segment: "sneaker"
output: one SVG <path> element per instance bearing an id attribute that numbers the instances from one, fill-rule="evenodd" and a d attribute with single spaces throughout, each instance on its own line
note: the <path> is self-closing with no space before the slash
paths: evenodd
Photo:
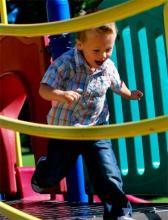
<path id="1" fill-rule="evenodd" d="M 136 220 L 134 218 L 127 216 L 120 216 L 116 219 L 119 220 Z"/>
<path id="2" fill-rule="evenodd" d="M 35 172 L 34 173 L 31 180 L 31 185 L 34 191 L 40 193 L 42 193 L 44 190 L 44 188 L 38 186 L 36 179 L 36 173 L 39 173 L 40 170 L 42 170 L 43 163 L 45 163 L 46 159 L 46 158 L 47 157 L 43 156 L 41 157 L 40 157 L 37 163 Z"/>
<path id="3" fill-rule="evenodd" d="M 36 169 L 32 177 L 31 182 L 32 189 L 36 192 L 42 194 L 51 194 L 55 193 L 54 194 L 59 191 L 59 187 L 58 184 L 57 184 L 53 186 L 46 186 L 46 181 L 44 184 L 44 182 L 39 184 L 37 180 L 38 178 L 36 177 L 40 175 L 42 176 L 44 172 L 44 170 L 46 167 L 46 158 L 47 157 L 44 156 L 40 157 L 37 163 Z"/>
<path id="4" fill-rule="evenodd" d="M 37 184 L 36 185 L 33 181 L 31 185 L 34 192 L 35 191 L 37 193 L 41 193 L 41 194 L 45 193 L 45 189 L 41 187 L 40 188 Z"/>

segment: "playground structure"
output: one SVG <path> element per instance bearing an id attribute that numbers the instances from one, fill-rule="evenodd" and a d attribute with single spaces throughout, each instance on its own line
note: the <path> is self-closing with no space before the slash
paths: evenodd
<path id="1" fill-rule="evenodd" d="M 46 139 L 34 137 L 34 133 L 38 136 L 66 138 L 73 139 L 79 138 L 93 139 L 105 137 L 107 138 L 132 137 L 136 135 L 144 135 L 152 133 L 167 131 L 168 125 L 168 116 L 158 117 L 155 119 L 149 119 L 138 122 L 91 128 L 81 129 L 62 127 L 56 127 L 40 124 L 38 123 L 45 123 L 44 119 L 49 106 L 38 97 L 38 92 L 39 82 L 44 72 L 50 61 L 50 57 L 46 50 L 47 40 L 40 36 L 51 34 L 60 34 L 64 32 L 70 32 L 95 26 L 114 20 L 118 21 L 127 17 L 160 5 L 164 3 L 165 32 L 166 40 L 168 39 L 168 27 L 166 17 L 168 17 L 167 1 L 154 1 L 150 2 L 144 1 L 130 1 L 130 2 L 107 9 L 84 17 L 72 19 L 65 21 L 51 23 L 38 25 L 8 25 L 4 12 L 1 18 L 3 24 L 1 25 L 0 34 L 5 35 L 0 37 L 0 50 L 4 51 L 1 62 L 0 71 L 0 98 L 2 101 L 0 107 L 1 114 L 0 118 L 1 132 L 1 144 L 8 147 L 1 148 L 1 159 L 0 174 L 1 178 L 0 185 L 1 192 L 7 195 L 14 195 L 19 192 L 22 199 L 28 196 L 36 196 L 29 189 L 25 191 L 23 183 L 27 183 L 30 179 L 33 169 L 22 167 L 15 156 L 17 147 L 19 142 L 18 133 L 13 132 L 15 131 L 33 135 L 32 140 L 32 145 L 36 161 L 41 154 L 45 153 Z M 29 114 L 32 122 L 24 122 L 17 120 L 26 99 L 29 104 Z M 165 162 L 167 155 L 167 149 L 163 148 L 163 155 L 161 159 L 156 158 L 155 164 L 156 168 L 153 172 L 151 168 L 148 170 L 154 174 L 159 171 L 161 161 L 163 170 L 167 167 Z M 58 187 L 56 194 L 66 193 L 66 183 L 64 180 Z M 123 167 L 123 175 L 127 177 L 128 168 L 128 164 L 121 164 Z M 167 133 L 162 135 L 162 143 L 167 144 Z M 162 111 L 165 115 L 168 113 L 166 100 Z M 166 74 L 163 78 L 165 85 L 163 93 L 167 91 Z M 120 149 L 125 141 L 120 138 Z M 144 173 L 144 164 L 138 171 Z M 133 114 L 135 121 L 141 118 Z M 123 122 L 121 118 L 115 119 L 119 123 Z M 114 102 L 122 102 L 115 97 L 114 97 Z M 155 115 L 147 114 L 148 118 L 155 117 Z M 141 143 L 140 139 L 135 139 L 135 143 Z M 4 167 L 8 169 L 4 176 Z M 132 106 L 132 111 L 138 107 Z M 126 30 L 123 34 L 127 34 L 129 29 Z M 157 140 L 156 134 L 152 139 Z M 162 181 L 166 180 L 164 175 Z M 162 67 L 166 64 L 163 61 Z M 144 32 L 140 32 L 141 37 Z M 39 110 L 39 106 L 44 106 Z M 143 176 L 141 174 L 138 179 Z M 6 154 L 6 159 L 3 158 Z M 27 174 L 27 180 L 25 177 Z M 11 62 L 6 62 L 8 60 Z"/>

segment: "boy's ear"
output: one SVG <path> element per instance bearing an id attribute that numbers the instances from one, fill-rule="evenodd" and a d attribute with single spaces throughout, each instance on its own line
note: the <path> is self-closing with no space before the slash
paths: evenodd
<path id="1" fill-rule="evenodd" d="M 82 45 L 83 45 L 81 41 L 78 39 L 76 39 L 76 46 L 78 50 L 82 50 Z"/>

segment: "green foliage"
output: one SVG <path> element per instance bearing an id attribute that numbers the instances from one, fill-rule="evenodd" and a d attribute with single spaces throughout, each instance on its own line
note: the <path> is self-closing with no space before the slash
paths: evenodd
<path id="1" fill-rule="evenodd" d="M 69 3 L 71 12 L 71 16 L 74 17 L 79 15 L 82 10 L 86 11 L 87 12 L 94 11 L 102 1 L 103 0 L 70 0 Z"/>

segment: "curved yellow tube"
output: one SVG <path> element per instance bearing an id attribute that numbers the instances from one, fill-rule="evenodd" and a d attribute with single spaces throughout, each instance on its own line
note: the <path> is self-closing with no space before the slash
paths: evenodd
<path id="1" fill-rule="evenodd" d="M 63 126 L 56 126 L 37 123 L 28 122 L 7 117 L 3 116 L 0 116 L 0 126 L 4 128 L 35 136 L 39 136 L 44 137 L 60 139 L 75 140 L 96 140 L 105 138 L 106 139 L 110 138 L 113 139 L 124 137 L 132 137 L 138 135 L 146 135 L 151 133 L 162 132 L 168 130 L 168 116 L 167 115 L 163 116 L 160 116 L 153 119 L 148 119 L 142 120 L 138 122 L 129 122 L 120 124 L 116 124 L 100 126 L 85 127 Z"/>
<path id="2" fill-rule="evenodd" d="M 0 201 L 0 213 L 5 216 L 12 220 L 40 220 L 40 219 L 26 213 L 14 208 L 9 205 L 5 204 L 5 203 Z"/>
<path id="3" fill-rule="evenodd" d="M 67 32 L 74 32 L 82 30 L 87 29 L 104 24 L 109 22 L 116 21 L 132 16 L 136 14 L 150 9 L 158 6 L 166 2 L 166 0 L 132 0 L 125 3 L 120 4 L 107 9 L 102 10 L 88 15 L 70 19 L 68 20 L 54 22 L 38 24 L 20 25 L 15 25 L 11 24 L 9 25 L 1 24 L 0 27 L 0 35 L 13 36 L 42 36 L 52 34 L 59 34 Z"/>
<path id="4" fill-rule="evenodd" d="M 1 19 L 1 23 L 6 24 L 8 23 L 7 15 L 6 0 L 1 0 L 0 3 L 0 11 Z"/>
<path id="5" fill-rule="evenodd" d="M 20 137 L 20 133 L 18 132 L 16 132 L 16 163 L 17 167 L 22 167 L 23 165 L 22 157 L 21 146 Z"/>

